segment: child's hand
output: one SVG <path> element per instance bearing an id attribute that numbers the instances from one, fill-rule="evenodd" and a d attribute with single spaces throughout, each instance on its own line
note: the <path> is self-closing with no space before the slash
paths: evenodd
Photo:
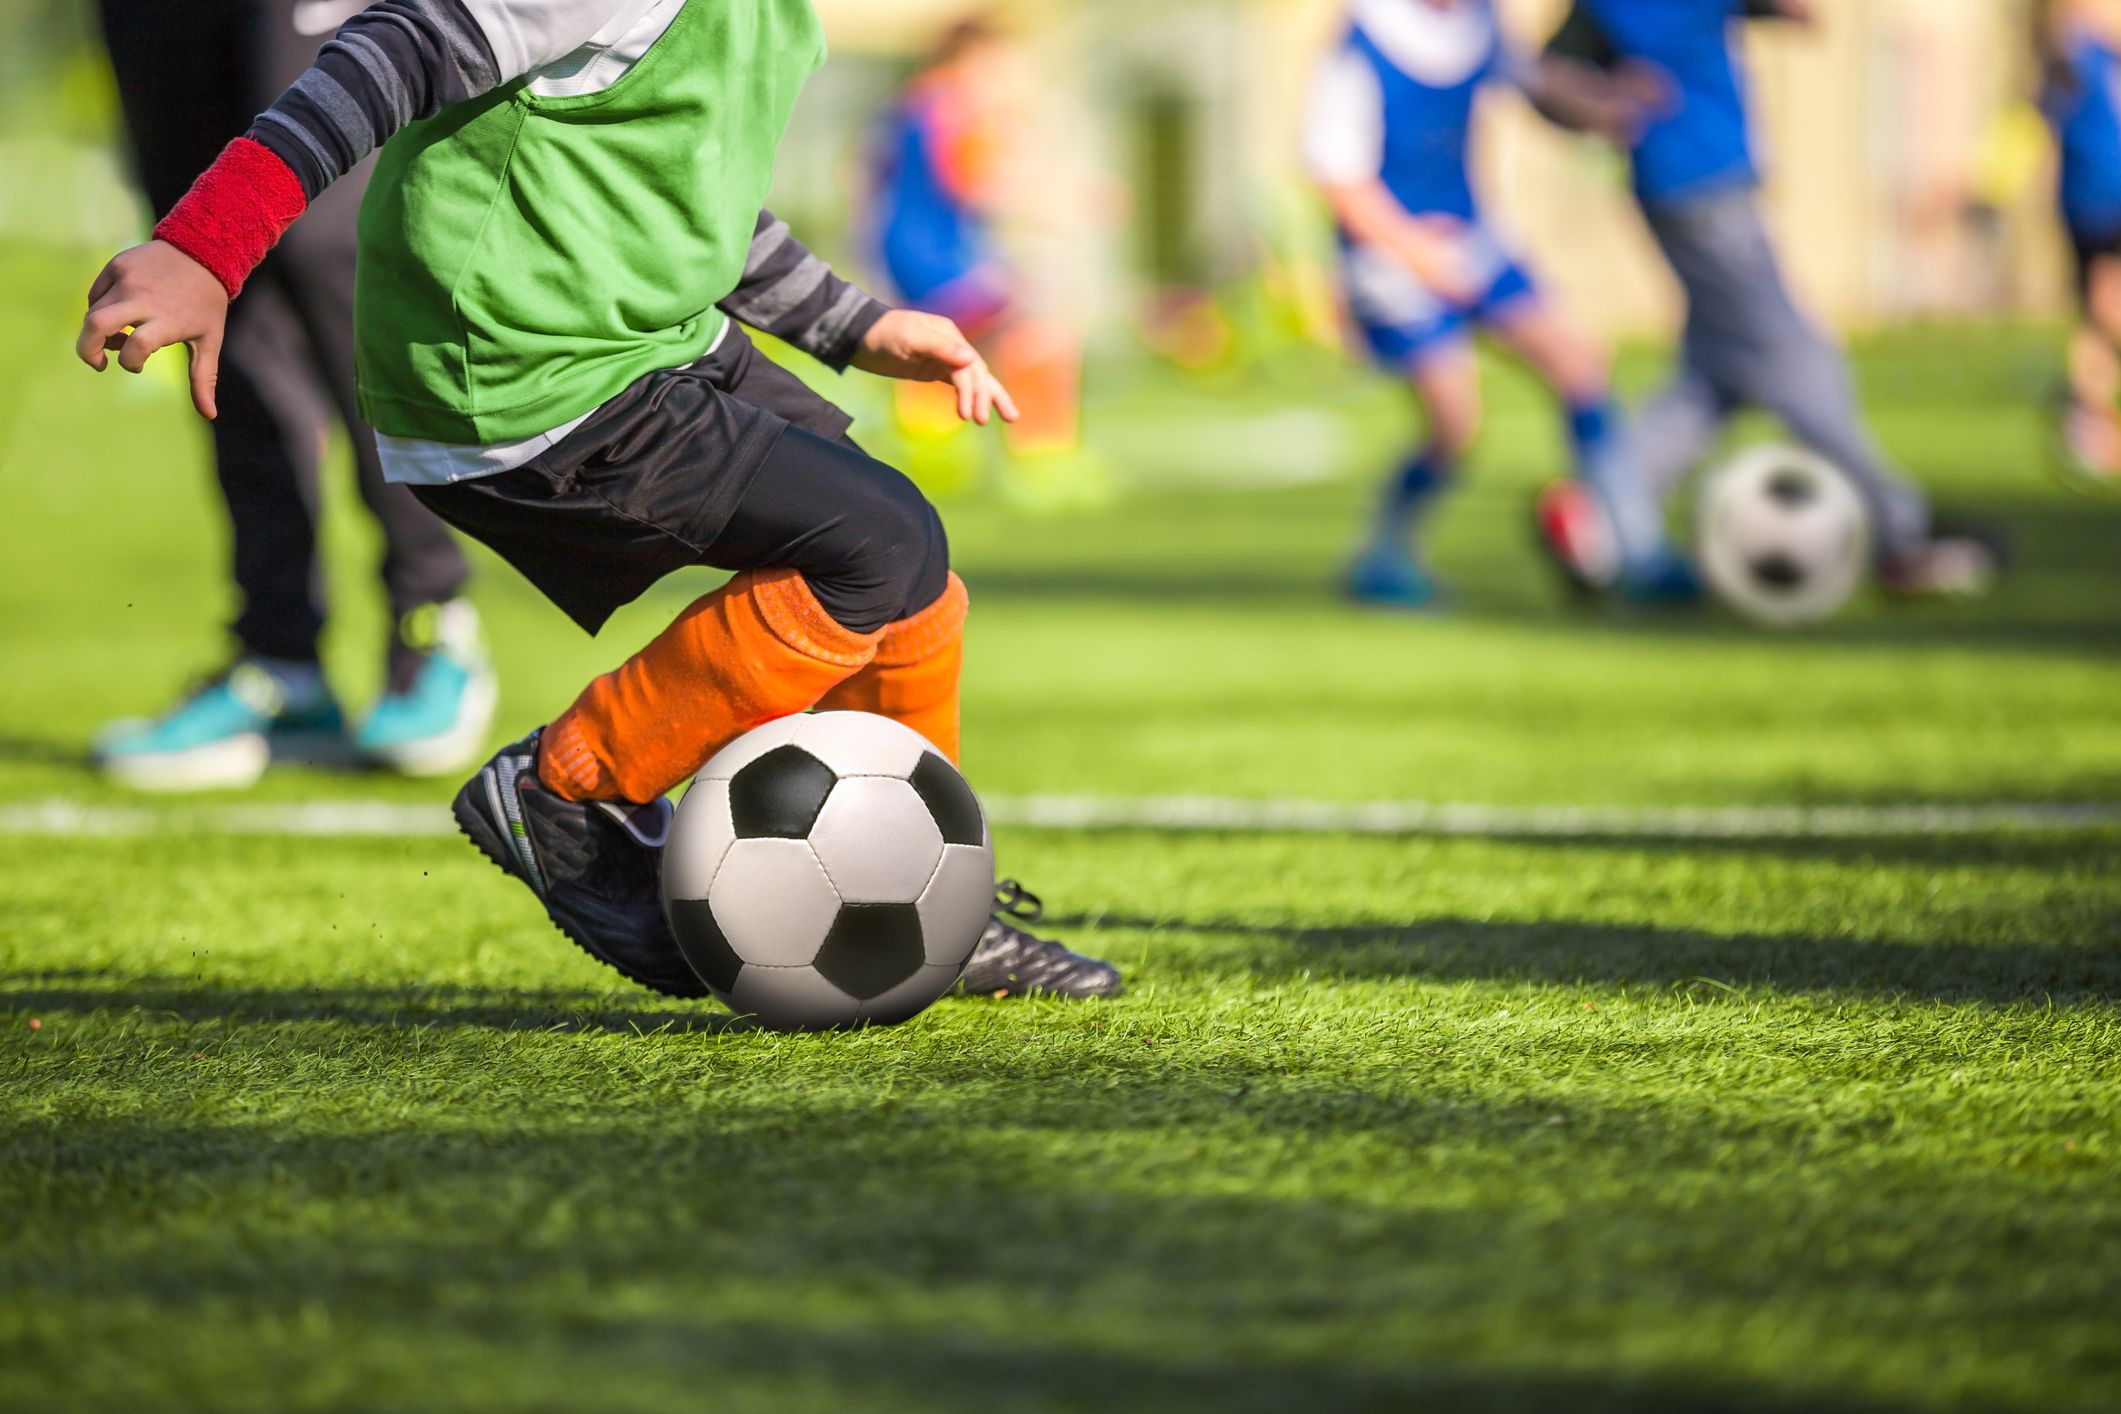
<path id="1" fill-rule="evenodd" d="M 1005 422 L 1017 422 L 1019 414 L 1012 397 L 952 321 L 935 315 L 896 309 L 884 315 L 865 336 L 852 361 L 855 366 L 873 374 L 911 381 L 934 381 L 952 384 L 957 392 L 957 408 L 960 419 L 986 426 L 997 412 Z"/>
<path id="2" fill-rule="evenodd" d="M 216 416 L 215 389 L 230 297 L 215 275 L 170 244 L 156 240 L 120 253 L 107 264 L 89 291 L 89 309 L 76 345 L 77 356 L 98 372 L 107 367 L 109 352 L 118 352 L 121 367 L 138 374 L 152 353 L 182 343 L 190 347 L 190 385 L 195 408 L 208 420 Z"/>
<path id="3" fill-rule="evenodd" d="M 1443 216 L 1407 218 L 1394 232 L 1391 248 L 1394 254 L 1432 290 L 1451 304 L 1470 307 L 1481 295 L 1462 223 Z"/>
<path id="4" fill-rule="evenodd" d="M 1635 146 L 1652 123 L 1679 110 L 1678 85 L 1662 68 L 1652 64 L 1629 60 L 1614 70 L 1586 114 L 1586 127 L 1624 148 Z"/>

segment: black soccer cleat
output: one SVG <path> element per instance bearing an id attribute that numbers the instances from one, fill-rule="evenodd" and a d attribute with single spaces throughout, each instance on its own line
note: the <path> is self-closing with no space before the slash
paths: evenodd
<path id="1" fill-rule="evenodd" d="M 2009 535 L 1995 525 L 1939 516 L 1927 540 L 1911 550 L 1882 559 L 1878 567 L 1879 584 L 1888 596 L 1903 599 L 1936 598 L 1967 600 L 1990 595 L 2010 561 Z"/>
<path id="2" fill-rule="evenodd" d="M 674 811 L 667 799 L 644 806 L 568 802 L 542 786 L 535 774 L 539 735 L 535 733 L 501 750 L 457 792 L 452 809 L 461 831 L 497 866 L 530 887 L 559 931 L 592 957 L 646 988 L 674 997 L 699 998 L 711 994 L 683 957 L 670 930 L 660 897 L 661 854 Z"/>
<path id="3" fill-rule="evenodd" d="M 1012 880 L 1004 880 L 998 889 L 997 907 L 973 953 L 960 985 L 964 993 L 997 998 L 1042 995 L 1080 999 L 1117 997 L 1123 990 L 1121 975 L 1113 965 L 1075 953 L 1058 942 L 1043 939 L 1018 926 L 1018 922 L 1036 922 L 1043 912 L 1041 901 Z"/>

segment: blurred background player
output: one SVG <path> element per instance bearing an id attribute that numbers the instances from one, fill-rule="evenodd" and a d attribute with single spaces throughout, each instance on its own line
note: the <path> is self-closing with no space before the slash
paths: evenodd
<path id="1" fill-rule="evenodd" d="M 1633 73 L 1632 87 L 1655 81 L 1668 86 L 1659 112 L 1631 144 L 1635 193 L 1656 242 L 1684 290 L 1688 307 L 1678 372 L 1669 387 L 1640 413 L 1634 433 L 1635 461 L 1655 494 L 1668 497 L 1740 410 L 1754 406 L 1775 414 L 1793 435 L 1854 478 L 1873 518 L 1880 582 L 1893 593 L 1963 595 L 1985 591 L 1999 569 L 1999 553 L 1987 535 L 1940 530 L 1923 491 L 1887 463 L 1864 424 L 1845 357 L 1798 308 L 1787 289 L 1758 202 L 1759 173 L 1750 132 L 1749 96 L 1741 63 L 1742 22 L 1753 18 L 1812 22 L 1809 0 L 1577 0 L 1547 49 L 1546 70 Z M 1569 558 L 1568 511 L 1547 504 L 1539 522 L 1557 556 Z M 1548 116 L 1577 127 L 1570 116 L 1547 105 Z"/>
<path id="2" fill-rule="evenodd" d="M 115 723 L 99 740 L 96 759 L 107 775 L 140 787 L 186 789 L 251 785 L 274 756 L 339 760 L 347 755 L 346 725 L 319 665 L 325 610 L 318 564 L 318 473 L 326 426 L 334 415 L 347 427 L 361 495 L 382 533 L 380 576 L 392 618 L 384 691 L 350 738 L 358 757 L 415 774 L 445 774 L 477 757 L 493 715 L 495 692 L 474 608 L 462 595 L 469 570 L 449 531 L 404 488 L 385 482 L 371 434 L 355 413 L 353 353 L 355 222 L 370 164 L 363 163 L 266 260 L 231 313 L 213 438 L 219 485 L 231 526 L 232 571 L 239 593 L 235 660 L 155 721 Z M 104 32 L 139 173 L 157 219 L 169 213 L 231 132 L 239 132 L 313 62 L 319 46 L 362 4 L 355 0 L 101 0 Z"/>
<path id="3" fill-rule="evenodd" d="M 996 227 L 1009 185 L 1006 174 L 1032 145 L 1022 103 L 1028 65 L 1007 32 L 992 19 L 976 16 L 953 25 L 882 116 L 870 143 L 866 186 L 868 238 L 876 262 L 900 305 L 949 317 L 971 338 L 1018 400 L 1023 420 L 1005 431 L 1012 489 L 1042 497 L 1078 495 L 1103 483 L 1103 472 L 1083 451 L 1081 435 L 1082 341 L 1066 323 L 1039 310 L 1026 280 L 1005 255 Z M 946 444 L 966 445 L 948 391 L 932 385 L 900 384 L 893 390 L 897 415 L 916 462 L 947 463 Z"/>
<path id="4" fill-rule="evenodd" d="M 1413 609 L 1430 605 L 1439 590 L 1418 549 L 1422 523 L 1477 434 L 1482 406 L 1472 333 L 1479 327 L 1528 365 L 1563 403 L 1576 472 L 1621 532 L 1623 589 L 1643 599 L 1690 598 L 1697 592 L 1682 560 L 1665 544 L 1653 505 L 1625 456 L 1606 355 L 1547 302 L 1479 212 L 1468 171 L 1470 132 L 1478 90 L 1493 80 L 1513 83 L 1586 125 L 1631 133 L 1636 114 L 1618 86 L 1594 74 L 1539 68 L 1510 53 L 1489 0 L 1356 0 L 1347 30 L 1314 81 L 1304 133 L 1305 159 L 1338 224 L 1347 304 L 1373 355 L 1385 368 L 1408 379 L 1426 420 L 1426 441 L 1395 474 L 1385 491 L 1370 540 L 1348 573 L 1346 590 L 1359 601 Z"/>
<path id="5" fill-rule="evenodd" d="M 2075 259 L 2079 322 L 2070 339 L 2065 437 L 2071 459 L 2080 472 L 2110 486 L 2121 486 L 2121 4 L 2113 0 L 2052 0 L 2036 17 L 2044 66 L 2042 108 L 2053 127 L 2059 148 L 2059 206 Z"/>

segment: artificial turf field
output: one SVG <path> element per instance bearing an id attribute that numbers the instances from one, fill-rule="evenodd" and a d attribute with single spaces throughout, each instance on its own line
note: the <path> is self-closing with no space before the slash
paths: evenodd
<path id="1" fill-rule="evenodd" d="M 1003 829 L 1003 865 L 1049 897 L 1065 937 L 1125 964 L 1130 994 L 1095 1006 L 954 999 L 896 1031 L 780 1037 L 628 988 L 555 938 L 524 894 L 453 838 L 244 834 L 221 802 L 150 802 L 147 833 L 98 835 L 58 826 L 128 803 L 80 764 L 100 720 L 159 707 L 186 674 L 214 664 L 223 592 L 202 445 L 171 379 L 97 380 L 67 361 L 68 327 L 93 258 L 0 249 L 0 301 L 21 330 L 0 344 L 0 820 L 0 1265 L 0 1409 L 1310 1408 L 2110 1409 L 2121 1391 L 2121 830 L 2089 828 L 1838 838 L 1420 838 Z M 989 497 L 948 508 L 976 608 L 967 698 L 969 771 L 996 799 L 1043 792 L 1638 807 L 2121 801 L 2121 507 L 2074 499 L 2043 479 L 2034 398 L 2050 366 L 2047 334 L 1948 330 L 1868 346 L 1861 371 L 1884 437 L 1955 503 L 2010 519 L 2026 563 L 1992 604 L 1889 612 L 1869 604 L 1820 633 L 1766 638 L 1710 615 L 1598 620 L 1565 613 L 1523 543 L 1521 502 L 1556 456 L 1547 416 L 1506 378 L 1471 489 L 1445 514 L 1438 559 L 1461 593 L 1453 615 L 1408 621 L 1342 608 L 1329 586 L 1368 473 L 1408 426 L 1388 392 L 1351 374 L 1201 387 L 1106 370 L 1092 409 L 1132 491 L 1111 505 L 1028 517 Z M 672 583 L 590 642 L 490 560 L 478 590 L 505 674 L 504 729 L 540 722 L 712 580 Z M 358 515 L 337 517 L 333 665 L 356 703 L 374 685 L 379 624 Z M 440 803 L 447 786 L 287 770 L 257 793 L 266 804 Z"/>

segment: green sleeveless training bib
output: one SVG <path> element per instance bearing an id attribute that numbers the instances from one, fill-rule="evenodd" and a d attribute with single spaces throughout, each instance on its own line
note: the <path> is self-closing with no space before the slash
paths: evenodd
<path id="1" fill-rule="evenodd" d="M 586 413 L 653 370 L 681 365 L 706 353 L 726 320 L 715 304 L 736 289 L 795 98 L 824 56 L 823 32 L 808 0 L 689 0 L 641 60 L 610 88 L 581 97 L 538 98 L 525 79 L 406 127 L 384 146 L 362 210 L 356 320 L 362 413 L 383 434 L 454 443 L 492 444 L 548 431 Z"/>

